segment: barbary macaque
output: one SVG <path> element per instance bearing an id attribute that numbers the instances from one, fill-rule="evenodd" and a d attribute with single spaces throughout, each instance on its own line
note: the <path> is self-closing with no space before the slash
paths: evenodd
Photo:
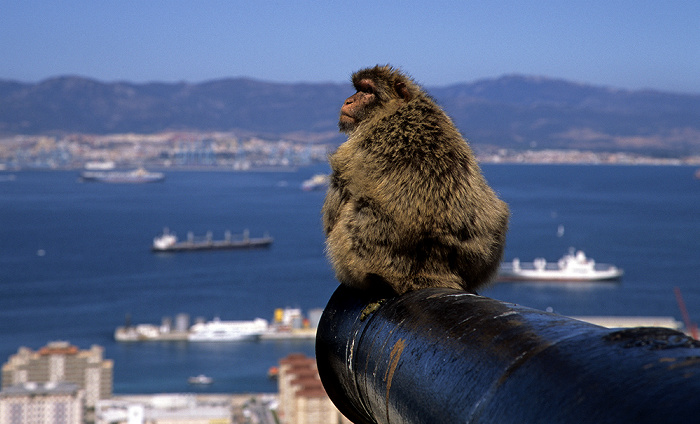
<path id="1" fill-rule="evenodd" d="M 488 283 L 497 270 L 504 250 L 509 214 L 507 205 L 499 199 L 483 177 L 472 150 L 448 116 L 419 85 L 400 71 L 390 66 L 377 66 L 355 72 L 351 80 L 357 92 L 344 101 L 340 111 L 339 128 L 349 137 L 330 157 L 332 172 L 322 211 L 327 253 L 341 284 L 377 293 L 390 292 L 397 294 L 428 287 L 449 287 L 474 292 Z"/>

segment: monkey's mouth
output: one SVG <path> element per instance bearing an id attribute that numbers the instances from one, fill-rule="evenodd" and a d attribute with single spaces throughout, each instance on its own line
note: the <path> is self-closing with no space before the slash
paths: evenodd
<path id="1" fill-rule="evenodd" d="M 345 124 L 354 124 L 356 123 L 356 119 L 353 117 L 345 113 L 341 113 L 340 115 L 339 122 Z"/>

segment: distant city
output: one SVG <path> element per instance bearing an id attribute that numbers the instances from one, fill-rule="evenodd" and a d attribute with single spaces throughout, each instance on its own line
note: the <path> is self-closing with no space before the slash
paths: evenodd
<path id="1" fill-rule="evenodd" d="M 162 132 L 154 134 L 120 134 L 98 135 L 79 134 L 53 135 L 16 135 L 0 138 L 0 170 L 38 169 L 43 170 L 63 170 L 88 168 L 103 169 L 145 167 L 163 169 L 210 169 L 240 171 L 267 169 L 292 169 L 326 161 L 327 156 L 336 146 L 331 143 L 307 143 L 299 141 L 265 139 L 255 136 L 244 137 L 228 132 Z M 629 152 L 606 152 L 569 149 L 518 150 L 502 148 L 481 149 L 478 145 L 473 147 L 481 163 L 585 164 L 609 164 L 700 165 L 700 155 L 680 158 L 656 157 Z"/>
<path id="2" fill-rule="evenodd" d="M 156 134 L 128 134 L 96 135 L 72 134 L 61 136 L 34 135 L 30 136 L 20 135 L 0 139 L 0 167 L 7 169 L 77 169 L 86 167 L 107 168 L 153 167 L 158 168 L 206 169 L 218 168 L 240 171 L 264 168 L 290 168 L 309 165 L 326 159 L 328 145 L 304 143 L 284 140 L 265 140 L 255 137 L 242 138 L 230 133 L 198 133 L 164 132 Z"/>
<path id="3" fill-rule="evenodd" d="M 305 84 L 277 83 L 238 78 L 192 84 L 178 83 L 108 83 L 80 77 L 57 77 L 36 83 L 0 81 L 0 166 L 9 169 L 79 169 L 90 163 L 112 163 L 118 168 L 140 167 L 155 168 L 250 170 L 264 168 L 294 168 L 325 161 L 328 153 L 345 139 L 337 130 L 339 105 L 352 89 L 348 84 L 311 83 Z M 613 89 L 548 78 L 512 75 L 498 78 L 427 89 L 467 138 L 480 160 L 486 163 L 700 164 L 700 95 Z"/>

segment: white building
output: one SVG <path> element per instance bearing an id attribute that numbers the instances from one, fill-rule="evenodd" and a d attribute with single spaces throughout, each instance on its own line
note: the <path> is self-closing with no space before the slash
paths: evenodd
<path id="1" fill-rule="evenodd" d="M 217 396 L 213 395 L 199 396 L 192 394 L 160 394 L 162 395 L 124 396 L 122 397 L 98 401 L 95 412 L 95 424 L 232 424 L 232 406 L 230 396 Z"/>
<path id="2" fill-rule="evenodd" d="M 55 383 L 51 382 L 43 384 L 33 383 L 32 382 L 4 387 L 0 393 L 0 424 L 83 424 L 84 393 L 76 384 L 68 383 Z"/>

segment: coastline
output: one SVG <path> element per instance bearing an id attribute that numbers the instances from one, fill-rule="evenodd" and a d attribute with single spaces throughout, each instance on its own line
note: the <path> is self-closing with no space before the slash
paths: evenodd
<path id="1" fill-rule="evenodd" d="M 677 166 L 700 167 L 700 156 L 692 156 L 680 158 L 671 157 L 665 158 L 618 152 L 614 153 L 571 150 L 548 150 L 546 151 L 534 151 L 512 152 L 504 154 L 477 155 L 478 162 L 483 165 L 583 165 L 616 166 Z M 243 166 L 231 166 L 227 164 L 205 166 L 199 165 L 176 165 L 158 162 L 121 163 L 115 170 L 126 170 L 141 167 L 157 172 L 176 171 L 207 172 L 241 172 L 264 173 L 294 173 L 309 167 L 322 165 L 326 163 L 321 161 L 294 166 L 285 165 Z M 62 166 L 56 166 L 49 164 L 37 164 L 17 166 L 0 164 L 0 176 L 4 172 L 33 171 L 78 171 L 85 170 L 83 162 Z"/>

